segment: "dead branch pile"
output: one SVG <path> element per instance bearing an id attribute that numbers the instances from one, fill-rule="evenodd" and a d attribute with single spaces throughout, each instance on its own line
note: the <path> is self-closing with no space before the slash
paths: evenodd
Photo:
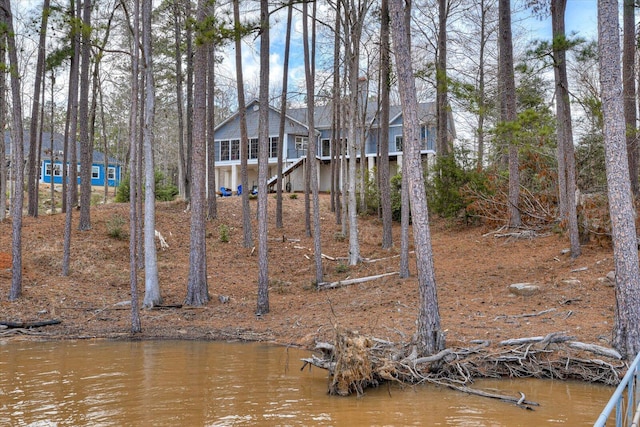
<path id="1" fill-rule="evenodd" d="M 473 348 L 449 348 L 429 357 L 418 357 L 415 346 L 408 344 L 396 344 L 388 341 L 360 336 L 357 332 L 344 330 L 337 328 L 335 344 L 317 343 L 316 354 L 304 359 L 303 368 L 308 364 L 328 370 L 330 376 L 329 393 L 338 395 L 361 394 L 365 388 L 377 386 L 383 382 L 396 381 L 405 384 L 431 383 L 474 394 L 513 402 L 523 407 L 529 407 L 536 403 L 527 401 L 522 397 L 505 396 L 471 388 L 473 381 L 479 378 L 520 378 L 575 379 L 612 385 L 617 384 L 627 367 L 615 351 L 598 346 L 575 342 L 572 338 L 562 333 L 553 333 L 543 337 L 523 338 L 503 341 L 494 346 L 487 341 L 476 341 Z M 605 357 L 593 358 L 591 354 Z"/>

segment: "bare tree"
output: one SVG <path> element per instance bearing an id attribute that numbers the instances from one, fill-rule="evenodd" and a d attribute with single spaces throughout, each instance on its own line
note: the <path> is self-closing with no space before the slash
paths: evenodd
<path id="1" fill-rule="evenodd" d="M 241 42 L 242 36 L 239 5 L 239 0 L 233 0 L 233 7 L 235 30 L 235 52 L 236 78 L 238 105 L 238 114 L 240 129 L 240 150 L 241 170 L 242 200 L 243 222 L 243 245 L 248 248 L 252 247 L 253 243 L 251 227 L 251 217 L 249 201 L 248 182 L 247 166 L 249 145 L 246 118 L 246 105 L 244 93 L 244 86 L 242 66 L 242 49 Z"/>
<path id="2" fill-rule="evenodd" d="M 142 5 L 142 40 L 145 82 L 145 108 L 143 134 L 144 160 L 145 171 L 144 230 L 145 286 L 145 293 L 143 305 L 146 309 L 162 303 L 159 284 L 157 258 L 155 242 L 155 174 L 154 149 L 154 134 L 153 130 L 155 115 L 155 92 L 153 70 L 153 57 L 151 41 L 151 21 L 152 3 L 145 0 Z"/>
<path id="3" fill-rule="evenodd" d="M 207 53 L 208 56 L 209 70 L 207 77 L 207 169 L 207 218 L 212 219 L 217 218 L 217 203 L 216 190 L 215 167 L 215 152 L 214 148 L 215 136 L 214 132 L 215 124 L 215 42 L 211 42 L 211 47 Z"/>
<path id="4" fill-rule="evenodd" d="M 310 52 L 308 28 L 308 7 L 306 1 L 303 5 L 303 28 L 305 77 L 306 87 L 308 119 L 308 142 L 307 157 L 310 174 L 310 187 L 313 206 L 313 229 L 314 249 L 315 271 L 315 282 L 320 283 L 323 279 L 320 223 L 317 168 L 316 155 L 317 151 L 314 116 L 315 112 L 315 67 L 314 62 L 311 56 L 314 50 Z M 315 36 L 310 39 L 314 40 Z"/>
<path id="5" fill-rule="evenodd" d="M 371 3 L 361 0 L 353 2 L 346 2 L 345 7 L 345 45 L 348 68 L 349 90 L 350 94 L 348 110 L 348 174 L 347 178 L 348 184 L 348 199 L 347 208 L 349 224 L 349 265 L 356 265 L 360 260 L 360 249 L 358 231 L 356 190 L 357 186 L 357 157 L 359 150 L 359 145 L 357 127 L 360 104 L 358 100 L 360 73 L 360 45 L 365 16 Z M 361 161 L 366 160 L 361 157 Z"/>
<path id="6" fill-rule="evenodd" d="M 407 37 L 402 0 L 390 0 L 391 27 L 393 36 L 396 68 L 403 115 L 403 161 L 407 163 L 407 170 L 412 215 L 420 298 L 417 331 L 417 347 L 421 354 L 433 354 L 445 348 L 445 337 L 440 325 L 440 318 L 438 304 L 428 216 L 428 211 L 420 151 L 420 124 L 418 116 L 418 104 L 416 96 L 415 80 L 411 64 L 411 58 Z"/>
<path id="7" fill-rule="evenodd" d="M 408 171 L 406 159 L 402 158 L 401 170 L 402 174 L 401 181 L 401 238 L 400 247 L 399 278 L 406 278 L 410 276 L 409 263 L 409 239 L 410 209 Z M 411 33 L 410 29 L 412 0 L 405 0 L 404 13 L 404 28 L 407 46 L 409 50 L 409 55 L 411 55 Z"/>
<path id="8" fill-rule="evenodd" d="M 12 148 L 13 152 L 12 165 L 15 183 L 11 201 L 12 231 L 12 277 L 9 298 L 10 302 L 17 299 L 22 295 L 22 218 L 24 187 L 24 145 L 20 80 L 14 29 L 10 0 L 2 0 L 2 7 L 4 14 L 4 19 L 10 67 L 10 73 L 12 100 Z"/>
<path id="9" fill-rule="evenodd" d="M 34 87 L 29 138 L 29 148 L 27 181 L 28 195 L 28 214 L 35 217 L 38 216 L 38 168 L 39 164 L 37 161 L 39 152 L 37 140 L 38 136 L 38 116 L 40 108 L 40 93 L 44 77 L 44 73 L 47 25 L 50 12 L 50 0 L 44 0 L 42 8 L 42 17 L 39 34 L 38 52 L 34 80 Z M 53 172 L 53 162 L 51 165 Z"/>
<path id="10" fill-rule="evenodd" d="M 196 45 L 194 53 L 194 85 L 200 89 L 194 93 L 193 142 L 193 153 L 191 160 L 192 179 L 191 184 L 191 229 L 190 240 L 191 244 L 189 264 L 189 275 L 185 305 L 200 306 L 206 304 L 209 300 L 207 277 L 206 241 L 206 141 L 206 85 L 208 61 L 207 50 L 211 47 L 205 40 Z M 206 18 L 206 6 L 207 0 L 199 0 L 197 10 L 197 23 L 203 23 Z"/>
<path id="11" fill-rule="evenodd" d="M 477 89 L 478 115 L 476 132 L 477 138 L 477 170 L 483 170 L 485 146 L 485 129 L 484 125 L 487 114 L 486 75 L 486 68 L 487 64 L 486 57 L 486 48 L 491 32 L 488 21 L 488 15 L 492 8 L 491 1 L 480 0 L 479 5 L 480 22 L 479 41 L 480 45 L 478 55 L 478 72 Z"/>
<path id="12" fill-rule="evenodd" d="M 6 158 L 5 132 L 6 118 L 6 107 L 7 103 L 6 94 L 6 73 L 0 73 L 0 154 L 2 161 L 0 161 L 0 223 L 6 219 L 7 199 L 7 182 L 8 174 Z M 0 32 L 0 63 L 6 63 L 7 52 L 6 51 L 6 38 L 7 34 L 4 32 Z"/>
<path id="13" fill-rule="evenodd" d="M 509 227 L 520 227 L 521 221 L 519 206 L 519 193 L 520 193 L 518 147 L 514 139 L 512 125 L 516 119 L 516 98 L 514 72 L 510 0 L 499 0 L 499 42 L 500 60 L 499 69 L 501 90 L 500 105 L 500 119 L 503 127 L 502 136 L 508 147 L 509 193 L 508 197 L 509 207 Z"/>
<path id="14" fill-rule="evenodd" d="M 563 218 L 567 220 L 571 247 L 571 257 L 575 258 L 581 254 L 575 197 L 576 189 L 575 157 L 574 150 L 570 101 L 569 96 L 569 83 L 567 75 L 565 21 L 566 0 L 551 0 L 551 7 L 553 38 L 554 72 L 556 87 L 557 135 L 558 155 L 558 176 L 560 195 L 560 200 L 565 200 L 566 211 L 562 212 Z"/>
<path id="15" fill-rule="evenodd" d="M 605 159 L 616 278 L 615 294 L 616 298 L 613 345 L 620 353 L 628 358 L 634 357 L 640 350 L 640 280 L 640 273 L 633 203 L 632 202 L 627 158 L 620 63 L 618 0 L 598 0 L 598 45 L 604 121 Z"/>
<path id="16" fill-rule="evenodd" d="M 183 105 L 184 101 L 182 59 L 182 44 L 181 29 L 182 25 L 181 16 L 181 0 L 173 0 L 174 47 L 175 51 L 175 71 L 176 79 L 175 81 L 176 93 L 178 136 L 178 150 L 179 154 L 178 165 L 178 185 L 179 193 L 183 198 L 187 198 L 188 192 L 187 169 L 188 171 L 187 160 L 185 151 L 184 130 L 184 118 Z"/>
<path id="17" fill-rule="evenodd" d="M 135 0 L 134 4 L 133 31 L 131 45 L 131 59 L 132 63 L 131 78 L 131 104 L 129 120 L 130 152 L 130 160 L 129 165 L 130 177 L 129 224 L 130 236 L 129 241 L 130 263 L 131 320 L 131 333 L 137 333 L 141 331 L 141 324 L 138 306 L 138 258 L 137 243 L 139 239 L 138 226 L 138 218 L 141 213 L 138 210 L 138 201 L 142 196 L 138 191 L 139 170 L 138 165 L 138 115 L 139 85 L 139 56 L 140 0 Z"/>
<path id="18" fill-rule="evenodd" d="M 335 5 L 335 26 L 334 30 L 333 65 L 332 109 L 332 120 L 331 151 L 332 155 L 331 164 L 331 210 L 335 212 L 336 223 L 344 226 L 342 220 L 342 207 L 341 198 L 343 194 L 341 183 L 341 176 L 343 157 L 343 152 L 342 147 L 343 137 L 341 131 L 341 109 L 340 70 L 341 34 L 341 2 L 337 1 Z"/>
<path id="19" fill-rule="evenodd" d="M 283 68 L 283 74 L 281 100 L 278 144 L 277 149 L 277 178 L 276 193 L 277 197 L 276 206 L 276 228 L 283 228 L 282 211 L 282 186 L 283 156 L 285 129 L 285 123 L 287 108 L 288 79 L 292 21 L 293 5 L 291 2 L 287 8 L 287 27 L 285 41 Z"/>

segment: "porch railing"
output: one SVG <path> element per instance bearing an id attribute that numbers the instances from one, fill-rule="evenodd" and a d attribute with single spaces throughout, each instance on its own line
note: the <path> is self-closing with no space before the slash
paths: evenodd
<path id="1" fill-rule="evenodd" d="M 605 427 L 615 408 L 615 427 L 639 427 L 640 417 L 640 396 L 638 392 L 638 385 L 640 385 L 640 352 L 634 359 L 623 379 L 616 389 L 609 401 L 595 423 L 593 427 Z"/>

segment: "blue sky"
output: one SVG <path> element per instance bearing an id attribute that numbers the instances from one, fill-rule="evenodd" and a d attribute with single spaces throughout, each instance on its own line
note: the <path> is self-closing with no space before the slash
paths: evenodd
<path id="1" fill-rule="evenodd" d="M 568 0 L 565 17 L 566 33 L 575 32 L 587 40 L 595 39 L 597 36 L 597 0 Z M 524 11 L 519 14 L 526 24 L 533 32 L 532 37 L 537 39 L 546 38 L 550 38 L 551 32 L 551 21 L 550 17 L 543 21 L 530 17 L 530 11 Z"/>
<path id="2" fill-rule="evenodd" d="M 597 0 L 568 0 L 565 18 L 567 34 L 575 32 L 587 40 L 595 39 L 597 35 Z M 286 26 L 286 14 L 284 10 L 272 23 L 271 34 L 271 51 L 270 72 L 271 88 L 281 87 L 284 38 Z M 300 13 L 294 11 L 294 24 L 292 34 L 292 49 L 289 74 L 289 89 L 293 91 L 304 77 L 302 50 L 302 27 Z M 245 80 L 249 92 L 253 88 L 257 89 L 259 72 L 258 43 L 253 44 L 253 38 L 246 39 L 243 49 L 243 65 Z M 519 25 L 530 31 L 531 39 L 551 39 L 551 17 L 542 20 L 532 17 L 530 11 L 524 10 L 515 14 L 514 19 L 521 18 Z M 222 69 L 235 79 L 235 66 L 233 58 L 233 49 L 230 45 L 227 50 L 228 59 L 223 65 Z M 326 11 L 319 11 L 319 16 L 325 15 Z M 251 98 L 253 94 L 248 94 L 247 101 Z"/>

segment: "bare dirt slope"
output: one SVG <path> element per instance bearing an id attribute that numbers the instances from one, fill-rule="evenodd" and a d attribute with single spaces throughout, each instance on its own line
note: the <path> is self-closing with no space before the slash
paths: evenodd
<path id="1" fill-rule="evenodd" d="M 267 340 L 283 344 L 311 346 L 315 339 L 331 340 L 336 325 L 393 341 L 409 340 L 414 331 L 418 300 L 416 276 L 401 280 L 396 276 L 319 292 L 313 285 L 313 240 L 305 236 L 303 196 L 296 199 L 284 198 L 284 229 L 276 229 L 273 220 L 269 227 L 270 314 L 256 318 L 257 252 L 242 246 L 240 197 L 218 198 L 218 219 L 209 222 L 207 240 L 210 304 L 201 308 L 161 308 L 142 312 L 142 338 L 221 339 Z M 436 219 L 431 225 L 440 311 L 448 345 L 466 345 L 473 339 L 495 340 L 543 335 L 553 332 L 564 332 L 580 341 L 609 346 L 613 322 L 614 292 L 603 276 L 613 269 L 612 248 L 594 244 L 583 246 L 583 255 L 574 261 L 561 251 L 568 246 L 567 238 L 553 233 L 531 238 L 498 237 L 485 228 L 458 228 Z M 128 204 L 109 204 L 92 209 L 92 231 L 73 233 L 71 276 L 61 277 L 64 215 L 24 218 L 24 278 L 22 299 L 8 302 L 11 270 L 7 270 L 11 245 L 11 221 L 0 222 L 0 251 L 6 252 L 0 261 L 0 320 L 25 321 L 60 319 L 62 324 L 35 329 L 30 333 L 49 339 L 88 337 L 126 338 L 130 336 L 128 239 L 118 240 L 108 237 L 107 222 L 118 216 L 128 219 Z M 181 305 L 186 294 L 189 252 L 189 214 L 183 201 L 157 204 L 157 229 L 166 238 L 169 248 L 157 252 L 164 305 Z M 375 218 L 362 218 L 359 224 L 362 257 L 384 260 L 347 267 L 346 260 L 324 260 L 325 281 L 334 281 L 398 271 L 398 249 L 381 250 L 381 222 Z M 348 241 L 337 239 L 340 229 L 329 209 L 329 196 L 321 196 L 322 252 L 332 258 L 347 257 Z M 524 297 L 509 293 L 509 284 L 528 281 L 542 286 L 540 294 Z M 229 226 L 229 243 L 220 242 L 219 226 Z M 275 198 L 269 196 L 270 210 L 275 211 Z M 139 293 L 142 300 L 144 282 L 141 276 Z M 394 230 L 394 239 L 399 240 L 399 225 Z M 227 304 L 220 302 L 219 296 L 229 297 Z M 250 201 L 255 214 L 256 201 Z M 410 266 L 416 271 L 413 257 Z M 127 221 L 122 230 L 129 231 Z"/>

